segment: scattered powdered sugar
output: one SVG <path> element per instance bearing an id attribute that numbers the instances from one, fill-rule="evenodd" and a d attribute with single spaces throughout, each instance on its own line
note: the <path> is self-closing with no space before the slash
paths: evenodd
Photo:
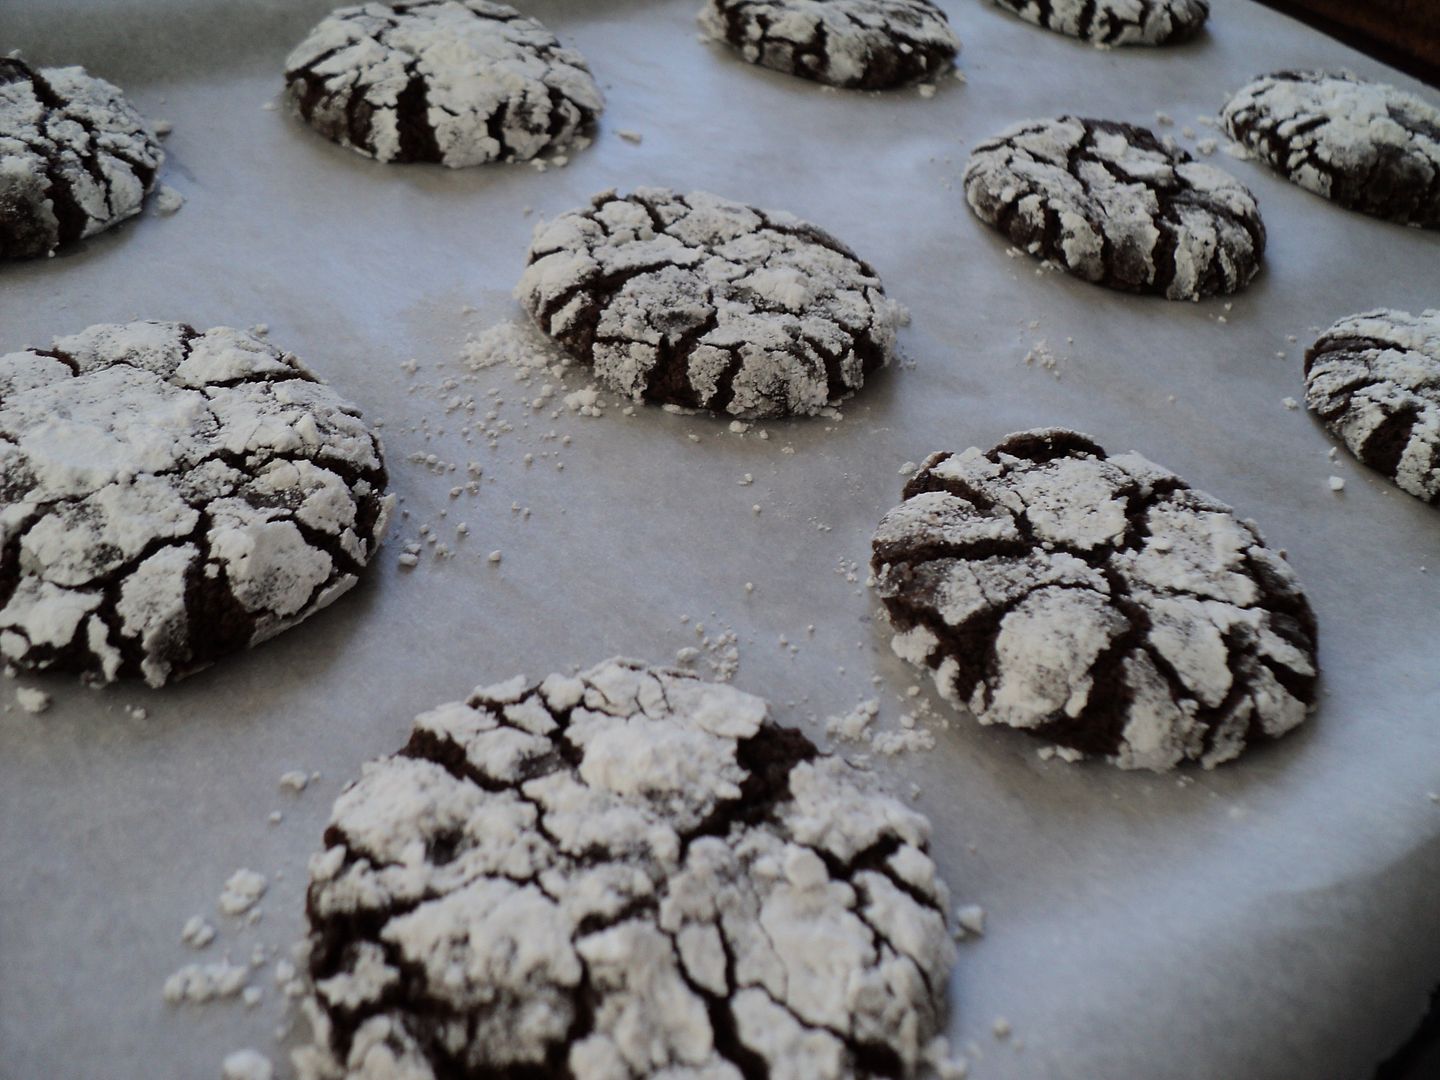
<path id="1" fill-rule="evenodd" d="M 201 916 L 197 914 L 189 918 L 181 929 L 181 941 L 189 947 L 197 949 L 205 948 L 214 940 L 216 933 L 215 928 L 211 925 Z"/>
<path id="2" fill-rule="evenodd" d="M 825 732 L 831 737 L 841 741 L 867 744 L 870 749 L 883 756 L 891 757 L 904 753 L 934 749 L 935 737 L 932 732 L 917 725 L 916 717 L 911 713 L 901 714 L 896 726 L 881 730 L 873 725 L 880 713 L 880 702 L 877 697 L 860 702 L 845 715 L 829 717 L 825 722 Z"/>
<path id="3" fill-rule="evenodd" d="M 237 916 L 249 912 L 264 894 L 267 888 L 267 880 L 263 874 L 246 869 L 239 869 L 232 874 L 225 884 L 217 903 L 219 910 L 226 915 Z"/>
<path id="4" fill-rule="evenodd" d="M 1040 339 L 1033 344 L 1022 359 L 1027 366 L 1037 366 L 1051 374 L 1057 380 L 1061 378 L 1061 358 L 1057 357 L 1046 340 Z"/>
<path id="5" fill-rule="evenodd" d="M 706 623 L 696 621 L 691 628 L 697 642 L 696 646 L 686 646 L 677 650 L 675 659 L 677 664 L 685 668 L 693 668 L 703 660 L 708 677 L 719 682 L 728 682 L 733 679 L 740 666 L 740 653 L 737 635 L 731 627 L 723 626 L 712 632 Z M 691 621 L 685 616 L 681 621 L 687 624 Z"/>
<path id="6" fill-rule="evenodd" d="M 907 727 L 902 724 L 901 728 L 875 733 L 871 740 L 871 745 L 876 752 L 888 757 L 900 754 L 934 749 L 936 743 L 934 734 L 928 730 L 916 727 Z"/>
<path id="7" fill-rule="evenodd" d="M 249 966 L 232 964 L 223 960 L 215 963 L 186 965 L 170 975 L 165 981 L 162 992 L 165 1001 L 171 1004 L 203 1004 L 216 1000 L 237 997 L 245 986 L 250 972 Z"/>
<path id="8" fill-rule="evenodd" d="M 222 1080 L 272 1080 L 274 1073 L 273 1065 L 269 1058 L 254 1049 L 246 1049 L 228 1054 L 222 1062 Z"/>
<path id="9" fill-rule="evenodd" d="M 880 706 L 879 698 L 875 698 L 860 702 L 845 715 L 827 718 L 825 725 L 826 733 L 832 737 L 847 741 L 859 741 L 869 737 L 868 727 L 878 714 Z"/>
<path id="10" fill-rule="evenodd" d="M 168 216 L 177 212 L 185 203 L 185 197 L 177 190 L 167 185 L 161 185 L 156 193 L 155 202 L 155 209 L 159 214 Z"/>
<path id="11" fill-rule="evenodd" d="M 956 908 L 955 918 L 958 925 L 964 932 L 978 936 L 983 935 L 985 926 L 986 913 L 984 908 L 977 904 L 970 904 Z"/>
<path id="12" fill-rule="evenodd" d="M 37 688 L 23 687 L 17 687 L 15 693 L 16 702 L 23 711 L 32 714 L 39 714 L 48 710 L 53 702 L 50 694 Z"/>

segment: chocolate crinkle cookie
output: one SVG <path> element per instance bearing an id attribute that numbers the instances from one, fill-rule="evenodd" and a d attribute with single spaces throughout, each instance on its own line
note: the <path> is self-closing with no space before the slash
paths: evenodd
<path id="1" fill-rule="evenodd" d="M 1053 261 L 1082 279 L 1125 291 L 1155 294 L 1178 300 L 1233 293 L 1247 285 L 1258 273 L 1267 235 L 1253 194 L 1223 170 L 1193 160 L 1184 150 L 1162 144 L 1152 132 L 1132 124 L 1068 117 L 1023 122 L 976 146 L 963 176 L 967 199 L 975 214 L 1032 255 Z"/>
<path id="2" fill-rule="evenodd" d="M 1210 8 L 1208 0 L 992 0 L 995 4 L 1036 25 L 1099 45 L 1161 45 L 1183 41 L 1194 36 L 1208 19 Z"/>
<path id="3" fill-rule="evenodd" d="M 1403 490 L 1431 504 L 1440 505 L 1440 310 L 1428 310 L 1415 317 L 1403 311 L 1381 309 L 1344 318 L 1323 333 L 1306 354 L 1307 405 L 1361 462 L 1390 478 Z"/>
<path id="4" fill-rule="evenodd" d="M 698 17 L 706 35 L 734 47 L 749 63 L 846 89 L 884 89 L 938 77 L 950 69 L 961 45 L 943 11 L 929 0 L 709 0 Z"/>
<path id="5" fill-rule="evenodd" d="M 873 539 L 873 568 L 879 593 L 895 627 L 894 652 L 914 664 L 931 668 L 940 694 L 984 723 L 1011 725 L 1067 750 L 1106 757 L 1121 767 L 1163 771 L 1188 760 L 1210 767 L 1234 758 L 1253 740 L 1281 736 L 1305 720 L 1316 699 L 1316 622 L 1289 564 L 1266 547 L 1256 528 L 1219 502 L 1136 454 L 1110 456 L 1082 434 L 1048 428 L 1009 436 L 989 452 L 933 453 L 904 488 L 904 502 L 884 517 Z"/>
<path id="6" fill-rule="evenodd" d="M 753 418 L 816 414 L 860 389 L 867 375 L 891 362 L 902 310 L 887 298 L 875 270 L 827 232 L 787 214 L 756 209 L 706 193 L 677 194 L 665 189 L 642 188 L 625 197 L 610 191 L 596 196 L 589 207 L 564 214 L 537 227 L 517 293 L 538 326 L 618 392 L 634 399 Z"/>
<path id="7" fill-rule="evenodd" d="M 435 162 L 458 168 L 496 161 L 521 161 L 568 147 L 589 127 L 603 108 L 603 97 L 582 55 L 561 45 L 547 27 L 507 5 L 486 0 L 415 0 L 411 2 L 371 3 L 339 9 L 320 22 L 286 60 L 287 99 L 302 118 L 331 140 L 384 162 Z"/>
<path id="8" fill-rule="evenodd" d="M 1386 84 L 1365 81 L 1351 74 L 1314 71 L 1283 71 L 1258 78 L 1235 93 L 1223 108 L 1222 118 L 1228 134 L 1294 183 L 1345 207 L 1387 220 L 1429 228 L 1440 227 L 1440 109 L 1418 96 Z"/>
<path id="9" fill-rule="evenodd" d="M 136 675 L 159 687 L 295 625 L 351 589 L 379 543 L 390 507 L 379 443 L 354 409 L 302 367 L 297 359 L 243 332 L 224 327 L 201 332 L 177 322 L 93 326 L 50 346 L 0 356 L 0 656 L 22 670 L 73 670 L 98 683 Z"/>
<path id="10" fill-rule="evenodd" d="M 682 673 L 613 659 L 576 676 L 553 675 L 534 685 L 519 677 L 418 716 L 406 748 L 369 765 L 335 802 L 322 853 L 311 859 L 307 909 L 313 1043 L 295 1055 L 302 1077 L 352 1080 L 535 1077 L 612 1080 L 664 1077 L 716 1080 L 786 1076 L 826 1079 L 924 1076 L 937 1053 L 953 947 L 946 929 L 947 891 L 926 851 L 929 823 L 844 762 L 821 754 L 802 734 L 770 723 L 762 699 Z"/>
<path id="11" fill-rule="evenodd" d="M 0 259 L 19 259 L 43 256 L 102 231 L 140 211 L 145 196 L 153 187 L 165 156 L 153 131 L 115 86 L 76 67 L 34 69 L 16 58 L 0 58 Z"/>

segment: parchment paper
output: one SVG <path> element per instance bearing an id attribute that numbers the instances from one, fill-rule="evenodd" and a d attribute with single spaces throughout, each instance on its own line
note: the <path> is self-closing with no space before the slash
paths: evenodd
<path id="1" fill-rule="evenodd" d="M 384 425 L 395 490 L 410 513 L 364 586 L 298 630 L 161 693 L 128 686 L 93 693 L 64 678 L 26 679 L 56 695 L 48 714 L 0 713 L 0 1072 L 6 1079 L 216 1077 L 224 1053 L 250 1044 L 269 1051 L 286 1006 L 263 969 L 264 1002 L 177 1009 L 161 1001 L 163 978 L 184 963 L 286 946 L 300 935 L 304 874 L 338 788 L 368 759 L 399 747 L 414 713 L 519 671 L 538 676 L 622 652 L 658 662 L 730 626 L 740 638 L 738 685 L 770 697 L 779 719 L 823 735 L 823 718 L 878 694 L 882 727 L 895 727 L 916 675 L 894 656 L 864 580 L 870 530 L 899 494 L 901 464 L 1043 424 L 1074 425 L 1115 451 L 1137 449 L 1252 516 L 1301 573 L 1320 618 L 1325 696 L 1307 728 L 1216 772 L 1158 777 L 1038 760 L 1034 741 L 957 717 L 930 752 L 874 762 L 935 821 L 937 858 L 957 897 L 990 912 L 984 938 L 963 944 L 952 982 L 952 1031 L 979 1080 L 1346 1080 L 1366 1074 L 1414 1025 L 1440 966 L 1440 732 L 1440 515 L 1339 454 L 1319 425 L 1281 400 L 1302 397 L 1301 351 L 1334 318 L 1382 304 L 1417 310 L 1440 302 L 1440 237 L 1344 212 L 1250 163 L 1215 156 L 1257 192 L 1271 236 L 1264 274 L 1230 306 L 1132 298 L 1044 272 L 969 215 L 958 183 L 969 146 L 1015 120 L 1067 111 L 1152 124 L 1163 109 L 1177 138 L 1252 75 L 1288 66 L 1337 65 L 1413 87 L 1412 81 L 1253 3 L 1217 0 L 1208 32 L 1184 48 L 1101 51 L 1027 25 L 978 0 L 948 0 L 968 82 L 946 81 L 935 96 L 837 93 L 751 67 L 695 39 L 694 0 L 534 0 L 525 6 L 587 54 L 609 97 L 597 142 L 562 169 L 383 167 L 327 142 L 267 104 L 276 98 L 284 54 L 328 8 L 327 0 L 6 0 L 0 42 L 39 64 L 81 63 L 121 84 L 148 115 L 173 121 L 165 180 L 188 199 L 175 217 L 146 216 L 52 261 L 0 267 L 0 352 L 102 322 L 140 317 L 247 326 L 258 322 Z M 515 428 L 494 451 L 460 443 L 432 385 L 450 374 L 466 336 L 518 313 L 510 296 L 535 218 L 577 206 L 599 189 L 647 184 L 710 189 L 826 225 L 871 261 L 914 317 L 901 342 L 912 363 L 881 375 L 833 421 L 781 423 L 737 437 L 723 421 L 612 408 L 599 420 L 524 414 L 510 370 L 489 370 L 458 393 L 499 388 Z M 258 925 L 240 928 L 214 911 L 223 879 L 243 865 L 273 877 Z M 425 521 L 459 554 L 404 572 L 394 558 Z M 464 475 L 434 475 L 413 453 L 485 466 L 481 495 L 447 496 Z M 180 945 L 180 926 L 196 912 L 218 923 L 222 937 L 202 955 Z M 278 776 L 296 767 L 323 773 L 301 796 L 279 791 Z M 1056 371 L 1023 360 L 1043 340 Z"/>

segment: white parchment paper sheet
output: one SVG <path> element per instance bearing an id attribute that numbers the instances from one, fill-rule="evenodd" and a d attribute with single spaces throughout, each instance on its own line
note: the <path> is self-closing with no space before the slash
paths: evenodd
<path id="1" fill-rule="evenodd" d="M 622 652 L 658 661 L 728 626 L 741 638 L 739 685 L 772 698 L 779 718 L 821 734 L 823 718 L 879 694 L 882 726 L 894 726 L 915 675 L 894 657 L 863 578 L 872 526 L 898 496 L 900 464 L 1043 424 L 1075 425 L 1114 450 L 1137 449 L 1251 515 L 1303 575 L 1320 618 L 1325 697 L 1307 730 L 1192 783 L 1039 760 L 1026 737 L 957 721 L 929 752 L 876 763 L 936 821 L 935 851 L 957 897 L 989 909 L 987 935 L 963 947 L 953 978 L 953 1030 L 979 1080 L 1345 1080 L 1364 1075 L 1413 1026 L 1440 967 L 1440 743 L 1440 515 L 1357 466 L 1283 397 L 1302 398 L 1302 348 L 1338 316 L 1384 304 L 1415 310 L 1440 303 L 1440 238 L 1339 210 L 1249 163 L 1215 156 L 1257 192 L 1271 236 L 1264 274 L 1232 303 L 1179 304 L 1109 293 L 1016 258 L 965 209 L 959 179 L 969 146 L 1018 118 L 1067 112 L 1149 123 L 1164 110 L 1177 138 L 1255 73 L 1323 64 L 1413 83 L 1252 2 L 1217 0 L 1208 32 L 1181 49 L 1100 51 L 1027 25 L 977 0 L 947 0 L 969 82 L 946 81 L 935 96 L 843 94 L 753 68 L 695 39 L 694 0 L 536 0 L 526 6 L 588 55 L 610 101 L 595 144 L 562 169 L 383 167 L 332 145 L 266 104 L 276 99 L 284 54 L 327 9 L 327 0 L 5 0 L 0 43 L 43 65 L 81 63 L 123 85 L 148 115 L 173 121 L 165 180 L 188 200 L 175 217 L 146 216 L 52 261 L 0 267 L 0 352 L 96 323 L 139 317 L 246 326 L 259 322 L 385 426 L 394 485 L 411 514 L 363 587 L 299 630 L 160 694 L 129 686 L 92 693 L 58 677 L 36 680 L 57 698 L 46 715 L 0 712 L 0 1075 L 7 1079 L 215 1077 L 223 1053 L 250 1044 L 269 1049 L 286 1007 L 262 970 L 263 1003 L 175 1010 L 160 999 L 164 976 L 185 962 L 286 946 L 300 934 L 306 856 L 317 848 L 332 797 L 363 761 L 399 746 L 413 713 L 519 671 L 538 676 Z M 487 371 L 461 394 L 500 387 L 516 429 L 493 451 L 460 443 L 443 413 L 433 384 L 451 374 L 466 336 L 517 313 L 510 297 L 533 223 L 609 186 L 706 188 L 820 222 L 871 260 L 914 317 L 902 340 L 913 365 L 884 373 L 834 421 L 771 424 L 769 440 L 647 408 L 594 420 L 525 413 L 509 370 Z M 275 878 L 255 927 L 221 921 L 213 905 L 225 877 L 242 865 Z M 447 497 L 455 482 L 407 459 L 416 451 L 486 468 L 480 496 Z M 430 521 L 460 555 L 402 572 L 394 555 Z M 178 930 L 193 912 L 218 921 L 222 938 L 203 955 L 183 948 Z M 303 795 L 280 792 L 277 777 L 295 767 L 323 773 Z M 1023 360 L 1042 340 L 1059 361 L 1054 374 Z M 997 1015 L 1014 1025 L 1009 1041 L 990 1034 Z"/>

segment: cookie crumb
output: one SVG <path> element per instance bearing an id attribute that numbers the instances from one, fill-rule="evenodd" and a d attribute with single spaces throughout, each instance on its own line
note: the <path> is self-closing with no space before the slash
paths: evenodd
<path id="1" fill-rule="evenodd" d="M 268 883 L 263 874 L 246 869 L 239 869 L 227 880 L 217 903 L 219 910 L 224 914 L 236 916 L 249 912 L 264 894 Z"/>
<path id="2" fill-rule="evenodd" d="M 48 710 L 52 703 L 52 697 L 49 693 L 35 688 L 25 687 L 17 687 L 15 694 L 16 702 L 22 710 L 30 714 L 39 714 Z"/>
<path id="3" fill-rule="evenodd" d="M 995 1037 L 1002 1040 L 1008 1038 L 1011 1034 L 1013 1029 L 1010 1023 L 1005 1017 L 1001 1016 L 996 1018 L 992 1026 L 992 1030 Z"/>
<path id="4" fill-rule="evenodd" d="M 1299 402 L 1292 396 L 1283 397 L 1281 404 L 1288 410 L 1298 410 L 1299 406 Z"/>
<path id="5" fill-rule="evenodd" d="M 874 698 L 859 703 L 849 712 L 841 716 L 833 716 L 827 719 L 825 727 L 827 734 L 834 738 L 850 741 L 859 741 L 866 737 L 867 730 L 879 711 L 879 698 Z"/>
<path id="6" fill-rule="evenodd" d="M 1343 478 L 1332 474 L 1328 479 L 1328 484 L 1331 491 L 1337 493 L 1341 492 L 1345 489 L 1346 483 Z"/>
<path id="7" fill-rule="evenodd" d="M 638 145 L 642 143 L 643 139 L 643 134 L 637 131 L 626 129 L 618 129 L 615 133 L 617 137 L 633 145 Z"/>
<path id="8" fill-rule="evenodd" d="M 274 1073 L 272 1061 L 254 1049 L 245 1049 L 227 1055 L 222 1064 L 222 1080 L 272 1080 Z"/>
<path id="9" fill-rule="evenodd" d="M 297 793 L 302 792 L 310 781 L 307 773 L 302 770 L 291 770 L 281 775 L 279 782 L 280 788 Z"/>
<path id="10" fill-rule="evenodd" d="M 249 973 L 249 967 L 222 961 L 212 964 L 191 964 L 178 969 L 167 978 L 162 989 L 163 999 L 170 1004 L 204 1004 L 214 1000 L 233 998 L 241 992 Z"/>
<path id="11" fill-rule="evenodd" d="M 183 926 L 181 932 L 181 942 L 192 948 L 201 949 L 209 945 L 215 938 L 215 929 L 201 916 L 197 914 L 190 917 Z"/>
<path id="12" fill-rule="evenodd" d="M 956 909 L 956 918 L 958 925 L 967 932 L 978 936 L 984 934 L 984 930 L 986 915 L 985 909 L 977 904 L 969 904 Z"/>
<path id="13" fill-rule="evenodd" d="M 155 197 L 155 208 L 159 214 L 167 216 L 172 215 L 178 211 L 185 203 L 185 197 L 177 190 L 167 185 L 160 185 Z"/>

